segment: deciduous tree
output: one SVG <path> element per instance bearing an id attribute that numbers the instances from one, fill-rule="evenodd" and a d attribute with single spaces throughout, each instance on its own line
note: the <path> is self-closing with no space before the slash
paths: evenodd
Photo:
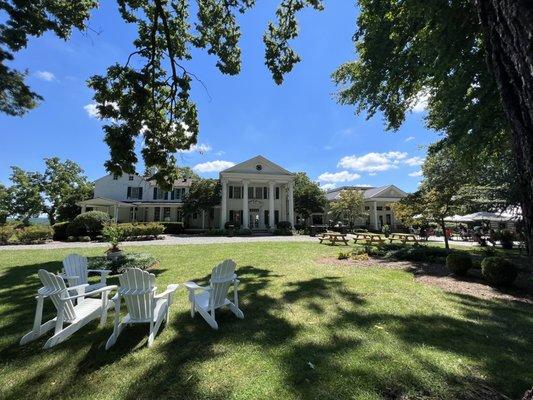
<path id="1" fill-rule="evenodd" d="M 221 202 L 221 185 L 219 181 L 214 179 L 198 179 L 193 182 L 184 200 L 184 212 L 189 215 L 199 212 L 210 212 L 210 210 Z M 211 228 L 211 217 L 207 220 Z"/>
<path id="2" fill-rule="evenodd" d="M 315 182 L 311 181 L 305 173 L 301 172 L 296 174 L 294 184 L 294 209 L 296 213 L 300 215 L 306 220 L 309 218 L 312 213 L 323 212 L 325 206 L 327 202 L 324 192 L 320 188 Z"/>
<path id="3" fill-rule="evenodd" d="M 11 197 L 11 214 L 28 225 L 30 218 L 38 217 L 41 213 L 43 209 L 43 199 L 41 196 L 41 185 L 42 175 L 36 172 L 27 172 L 16 166 L 11 166 L 12 172 L 10 177 L 11 183 L 9 190 Z"/>
<path id="4" fill-rule="evenodd" d="M 351 190 L 342 190 L 339 195 L 339 199 L 331 203 L 330 207 L 330 211 L 336 219 L 340 219 L 347 222 L 351 229 L 355 226 L 358 220 L 367 215 L 364 210 L 364 200 L 363 191 L 356 189 Z"/>

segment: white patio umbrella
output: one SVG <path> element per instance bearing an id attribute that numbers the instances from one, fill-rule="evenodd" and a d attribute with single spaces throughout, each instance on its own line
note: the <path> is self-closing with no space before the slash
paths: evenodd
<path id="1" fill-rule="evenodd" d="M 444 221 L 447 222 L 453 222 L 457 223 L 464 222 L 471 222 L 475 221 L 467 216 L 453 215 L 455 216 L 452 216 L 444 218 Z"/>
<path id="2" fill-rule="evenodd" d="M 478 212 L 470 214 L 463 216 L 468 218 L 472 221 L 496 221 L 498 222 L 507 221 L 511 219 L 509 216 L 503 216 L 505 215 L 495 213 L 482 211 L 483 212 Z"/>

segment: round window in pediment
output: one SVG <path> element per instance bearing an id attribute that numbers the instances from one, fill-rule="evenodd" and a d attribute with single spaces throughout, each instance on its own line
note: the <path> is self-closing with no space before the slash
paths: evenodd
<path id="1" fill-rule="evenodd" d="M 256 166 L 256 170 L 259 171 L 261 171 L 263 167 L 262 166 L 261 164 L 257 164 Z"/>

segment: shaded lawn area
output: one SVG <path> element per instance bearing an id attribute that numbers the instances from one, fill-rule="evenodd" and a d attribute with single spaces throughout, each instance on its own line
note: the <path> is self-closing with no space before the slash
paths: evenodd
<path id="1" fill-rule="evenodd" d="M 240 243 L 233 244 L 141 247 L 126 250 L 151 253 L 162 262 L 155 272 L 159 289 L 163 291 L 167 283 L 180 283 L 192 279 L 205 281 L 214 265 L 225 258 L 235 258 L 241 283 L 241 306 L 246 318 L 240 321 L 228 311 L 218 312 L 220 330 L 214 331 L 198 316 L 190 319 L 186 291 L 181 288 L 176 295 L 169 322 L 149 350 L 146 346 L 148 326 L 128 327 L 107 353 L 103 347 L 111 332 L 114 313 L 110 312 L 107 325 L 101 330 L 94 321 L 65 342 L 48 351 L 41 350 L 45 338 L 19 348 L 18 339 L 31 328 L 35 309 L 34 295 L 40 285 L 36 274 L 39 267 L 58 272 L 62 258 L 73 250 L 0 251 L 0 398 L 123 398 L 254 399 L 345 398 L 378 399 L 404 395 L 416 398 L 464 398 L 487 386 L 516 399 L 533 384 L 533 306 L 527 304 L 484 300 L 468 296 L 448 293 L 416 282 L 411 274 L 398 270 L 321 264 L 316 260 L 337 255 L 339 248 L 309 243 Z M 83 255 L 102 255 L 103 248 L 76 250 Z"/>

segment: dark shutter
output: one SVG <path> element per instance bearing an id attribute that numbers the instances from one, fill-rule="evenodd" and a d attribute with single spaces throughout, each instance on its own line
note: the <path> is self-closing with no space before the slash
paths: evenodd
<path id="1" fill-rule="evenodd" d="M 131 186 L 128 186 L 127 189 L 127 198 L 130 198 L 131 196 L 131 188 L 132 190 Z"/>
<path id="2" fill-rule="evenodd" d="M 267 187 L 263 187 L 263 198 L 266 199 L 268 198 L 268 189 Z"/>
<path id="3" fill-rule="evenodd" d="M 164 192 L 164 200 L 168 200 L 168 192 Z"/>
<path id="4" fill-rule="evenodd" d="M 229 212 L 229 219 L 232 223 L 234 220 L 234 212 L 235 211 L 231 210 Z"/>
<path id="5" fill-rule="evenodd" d="M 143 189 L 144 188 L 140 187 L 138 189 L 138 199 L 142 200 L 143 196 Z"/>
<path id="6" fill-rule="evenodd" d="M 171 200 L 175 200 L 175 191 L 174 188 L 171 192 Z"/>
<path id="7" fill-rule="evenodd" d="M 153 195 L 153 199 L 156 200 L 157 200 L 157 193 L 158 195 L 157 191 L 158 191 L 157 187 L 154 187 Z"/>
<path id="8" fill-rule="evenodd" d="M 233 186 L 229 186 L 229 198 L 232 199 L 233 197 Z"/>
<path id="9" fill-rule="evenodd" d="M 276 227 L 279 221 L 279 210 L 275 210 L 275 222 L 274 220 Z"/>
<path id="10" fill-rule="evenodd" d="M 265 226 L 269 226 L 269 212 L 268 210 L 264 210 L 264 224 Z"/>
<path id="11" fill-rule="evenodd" d="M 240 218 L 241 224 L 242 226 L 246 226 L 245 221 L 243 219 L 243 210 L 240 210 Z"/>
<path id="12" fill-rule="evenodd" d="M 279 187 L 276 187 L 275 190 L 275 199 L 279 199 L 280 195 L 280 192 Z"/>

